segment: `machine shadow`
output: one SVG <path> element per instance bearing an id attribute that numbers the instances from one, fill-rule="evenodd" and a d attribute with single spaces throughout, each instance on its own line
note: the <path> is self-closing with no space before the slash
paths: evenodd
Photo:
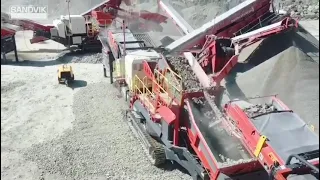
<path id="1" fill-rule="evenodd" d="M 167 161 L 167 162 L 160 166 L 158 167 L 165 171 L 170 171 L 177 170 L 185 174 L 186 174 L 190 175 L 186 169 L 185 169 L 180 165 L 178 163 Z"/>
<path id="2" fill-rule="evenodd" d="M 87 86 L 87 82 L 83 80 L 75 80 L 71 83 L 70 83 L 69 87 L 73 89 L 85 87 Z"/>

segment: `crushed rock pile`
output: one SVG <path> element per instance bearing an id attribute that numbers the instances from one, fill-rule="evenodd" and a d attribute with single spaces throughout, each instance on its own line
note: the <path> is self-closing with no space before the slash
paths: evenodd
<path id="1" fill-rule="evenodd" d="M 292 15 L 293 17 L 297 17 L 301 19 L 315 19 L 315 20 L 319 19 L 319 1 L 317 0 L 277 0 L 279 1 L 275 1 L 275 6 L 286 11 Z"/>
<path id="2" fill-rule="evenodd" d="M 61 53 L 57 59 L 57 61 L 59 61 L 63 63 L 83 63 L 98 64 L 102 63 L 103 56 L 102 53 L 91 53 L 81 54 L 81 55 L 71 52 L 67 52 L 69 53 Z"/>
<path id="3" fill-rule="evenodd" d="M 205 23 L 208 22 L 217 16 L 221 14 L 234 7 L 245 0 L 230 0 L 226 1 L 208 0 L 177 0 L 175 1 L 170 1 L 172 6 L 184 17 L 186 21 L 190 23 L 190 25 L 195 28 L 199 27 Z M 285 10 L 293 16 L 302 19 L 319 19 L 319 1 L 315 0 L 278 0 L 273 2 L 276 9 L 281 9 Z"/>
<path id="4" fill-rule="evenodd" d="M 75 93 L 72 107 L 75 118 L 73 122 L 73 128 L 67 131 L 60 137 L 44 143 L 37 144 L 28 149 L 24 153 L 24 158 L 37 163 L 38 168 L 44 172 L 43 175 L 47 172 L 58 175 L 67 179 L 136 179 L 143 180 L 154 179 L 161 180 L 170 179 L 174 180 L 183 179 L 189 180 L 191 177 L 177 170 L 168 171 L 152 166 L 146 157 L 138 141 L 135 139 L 125 121 L 123 113 L 127 106 L 120 100 L 115 96 L 118 92 L 114 87 L 106 82 L 91 84 Z"/>
<path id="5" fill-rule="evenodd" d="M 307 40 L 303 42 L 303 38 L 298 34 L 293 32 L 286 34 L 281 34 L 271 37 L 261 44 L 260 48 L 255 51 L 246 65 L 242 64 L 242 68 L 239 63 L 239 67 L 235 69 L 235 73 L 229 76 L 226 80 L 226 85 L 229 95 L 233 98 L 273 95 L 277 94 L 280 99 L 300 116 L 305 121 L 312 124 L 316 127 L 319 127 L 319 62 L 307 55 L 304 48 L 310 46 Z"/>

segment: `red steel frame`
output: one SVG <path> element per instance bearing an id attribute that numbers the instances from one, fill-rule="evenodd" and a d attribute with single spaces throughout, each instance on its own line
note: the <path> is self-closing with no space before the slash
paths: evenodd
<path id="1" fill-rule="evenodd" d="M 197 41 L 190 41 L 187 45 L 183 45 L 183 49 L 179 49 L 179 51 L 188 50 L 186 49 L 191 49 L 196 45 L 200 45 L 198 46 L 203 47 L 206 42 L 206 36 L 209 35 L 214 35 L 220 37 L 233 37 L 236 32 L 245 27 L 249 24 L 255 24 L 259 22 L 259 18 L 270 11 L 270 5 L 272 4 L 272 0 L 256 0 L 256 1 L 248 5 L 238 12 L 231 15 L 224 20 L 215 24 L 212 28 L 208 30 L 204 33 L 199 34 L 199 37 L 197 37 Z M 243 14 L 247 15 L 250 14 L 250 16 L 246 16 L 244 20 Z"/>
<path id="2" fill-rule="evenodd" d="M 191 123 L 194 128 L 194 131 L 190 126 L 188 129 L 188 136 L 192 147 L 202 162 L 204 167 L 209 170 L 211 179 L 217 179 L 221 172 L 228 175 L 232 175 L 234 173 L 240 173 L 251 172 L 262 168 L 261 164 L 256 159 L 250 162 L 232 166 L 230 167 L 219 167 L 219 166 L 216 160 L 195 122 L 192 113 L 190 115 Z M 157 97 L 153 105 L 163 104 L 159 106 L 157 112 L 170 124 L 174 123 L 174 145 L 179 146 L 179 130 L 181 125 L 179 120 L 180 116 L 180 112 L 184 102 L 183 100 L 181 101 L 179 106 L 171 106 L 165 105 L 164 101 L 160 97 L 157 93 Z M 254 127 L 240 108 L 234 107 L 226 106 L 226 111 L 229 116 L 238 120 L 239 125 L 238 127 L 244 132 L 246 139 L 244 138 L 245 144 L 257 144 L 259 137 L 258 135 L 252 136 L 251 132 L 255 130 Z M 212 52 L 211 61 L 214 72 L 220 72 L 212 78 L 214 82 L 218 83 L 227 75 L 237 62 L 238 55 L 234 55 L 225 65 L 218 64 L 222 61 L 218 60 L 215 55 L 216 54 L 215 41 L 207 47 Z M 282 21 L 281 26 L 258 35 L 253 36 L 246 42 L 241 45 L 241 49 L 251 44 L 264 37 L 281 32 L 289 28 L 289 18 Z M 260 16 L 268 11 L 265 4 L 271 2 L 268 0 L 260 1 L 256 4 L 254 8 L 258 9 L 254 16 L 250 16 L 248 20 L 253 23 L 257 20 L 256 16 Z M 280 159 L 271 147 L 264 147 L 262 153 L 264 153 L 266 157 L 262 163 L 266 163 L 271 166 L 274 161 L 274 158 Z M 231 34 L 238 30 L 240 26 L 243 27 L 248 24 L 240 24 L 235 25 L 232 29 L 226 29 L 227 31 L 216 32 L 215 30 L 224 28 L 218 26 L 212 30 L 211 34 L 215 34 L 219 36 L 224 36 L 231 37 Z M 154 79 L 154 76 L 149 65 L 145 61 L 143 68 L 149 79 Z M 184 94 L 182 99 L 189 97 L 200 97 L 204 94 L 199 92 L 198 93 Z M 289 172 L 288 169 L 279 172 L 276 176 L 278 180 L 282 180 L 281 175 L 285 176 Z M 138 98 L 138 96 L 134 96 L 131 100 L 130 104 L 132 105 Z M 248 146 L 249 153 L 254 151 L 253 146 Z M 274 99 L 285 108 L 284 104 L 279 99 Z M 228 23 L 224 22 L 223 25 L 232 24 L 233 20 Z M 152 116 L 154 121 L 158 121 L 154 114 Z M 185 102 L 186 106 L 190 109 L 189 103 Z M 273 152 L 272 158 L 268 155 Z M 199 146 L 202 142 L 203 147 Z M 250 9 L 254 7 L 246 7 Z M 246 11 L 249 9 L 245 9 L 242 11 Z M 202 42 L 204 45 L 205 41 Z"/>
<path id="3" fill-rule="evenodd" d="M 188 128 L 188 136 L 191 142 L 191 145 L 194 150 L 203 164 L 204 167 L 209 170 L 209 175 L 210 179 L 214 180 L 217 179 L 221 172 L 227 175 L 231 175 L 236 173 L 239 174 L 248 172 L 252 172 L 256 170 L 262 169 L 262 167 L 258 161 L 254 160 L 251 161 L 246 163 L 237 164 L 232 166 L 226 167 L 219 167 L 217 161 L 212 153 L 201 132 L 198 128 L 195 122 L 194 118 L 192 114 L 190 114 L 190 119 L 193 127 L 195 128 L 195 132 L 190 128 Z M 191 108 L 189 103 L 187 100 L 186 104 L 189 110 L 191 112 Z M 201 149 L 200 142 L 204 144 L 204 149 Z M 203 94 L 197 94 L 196 97 L 203 97 Z M 188 96 L 194 97 L 194 93 L 192 96 L 191 94 Z"/>
<path id="4" fill-rule="evenodd" d="M 15 35 L 16 31 L 11 29 L 2 27 L 1 30 L 1 39 L 3 39 L 7 37 L 10 37 Z"/>
<path id="5" fill-rule="evenodd" d="M 288 17 L 281 21 L 280 25 L 268 30 L 241 40 L 241 41 L 232 43 L 235 45 L 239 45 L 238 50 L 240 51 L 234 55 L 230 58 L 231 57 L 223 57 L 222 59 L 217 56 L 217 42 L 216 40 L 220 38 L 209 36 L 207 37 L 207 41 L 204 46 L 204 48 L 201 52 L 205 54 L 205 55 L 201 57 L 198 61 L 202 67 L 210 65 L 212 66 L 212 80 L 215 84 L 219 86 L 221 81 L 229 74 L 233 67 L 237 64 L 238 60 L 239 52 L 244 48 L 258 41 L 267 37 L 287 31 L 298 27 L 298 24 L 296 20 Z M 232 42 L 232 38 L 221 38 L 223 39 L 230 39 L 230 42 Z"/>
<path id="6" fill-rule="evenodd" d="M 209 170 L 209 177 L 212 179 L 217 179 L 220 173 L 231 175 L 237 173 L 242 173 L 251 172 L 257 170 L 262 169 L 262 167 L 258 161 L 254 160 L 246 163 L 238 164 L 232 166 L 226 167 L 219 167 L 218 163 L 201 133 L 196 124 L 192 113 L 189 114 L 190 116 L 191 127 L 187 124 L 180 124 L 180 114 L 182 111 L 185 104 L 188 108 L 191 113 L 191 109 L 188 101 L 183 100 L 194 97 L 202 97 L 204 96 L 202 92 L 187 93 L 183 93 L 181 102 L 176 101 L 172 94 L 170 97 L 174 99 L 178 105 L 170 105 L 163 103 L 165 101 L 160 98 L 158 91 L 155 91 L 157 97 L 152 104 L 157 105 L 158 110 L 156 111 L 169 125 L 172 124 L 174 125 L 174 141 L 172 145 L 179 146 L 179 131 L 181 126 L 187 127 L 188 135 L 191 144 L 190 144 L 201 161 L 205 169 Z M 143 68 L 147 76 L 151 80 L 155 78 L 148 63 L 144 62 Z M 131 100 L 130 104 L 132 108 L 132 106 L 135 101 L 139 99 L 139 96 L 136 94 Z M 149 111 L 152 117 L 154 122 L 157 122 L 158 120 L 153 113 Z M 147 104 L 143 104 L 147 110 L 148 108 Z M 145 100 L 141 100 L 142 104 Z M 160 103 L 163 106 L 158 106 Z M 200 146 L 201 143 L 204 146 Z"/>
<path id="7" fill-rule="evenodd" d="M 240 129 L 243 143 L 252 156 L 254 156 L 253 152 L 254 152 L 257 144 L 261 135 L 255 127 L 251 121 L 244 112 L 239 106 L 231 103 L 226 104 L 224 108 L 226 115 L 234 121 L 238 129 Z M 257 158 L 261 164 L 267 165 L 268 170 L 272 168 L 276 161 L 281 166 L 285 166 L 285 160 L 281 159 L 278 155 L 276 151 L 266 142 L 265 143 L 261 150 L 259 154 L 259 158 Z M 285 176 L 286 177 L 293 171 L 289 168 L 285 168 L 277 172 L 274 179 L 281 180 L 286 180 Z M 290 110 L 283 102 L 274 96 L 273 95 L 272 100 L 280 106 L 284 110 Z M 319 160 L 313 162 L 314 165 L 319 165 Z"/>

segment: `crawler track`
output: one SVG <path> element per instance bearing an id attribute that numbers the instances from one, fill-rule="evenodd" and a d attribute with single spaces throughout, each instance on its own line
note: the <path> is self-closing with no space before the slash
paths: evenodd
<path id="1" fill-rule="evenodd" d="M 163 145 L 158 142 L 150 136 L 142 125 L 141 120 L 139 117 L 139 115 L 135 114 L 131 111 L 126 111 L 125 118 L 130 128 L 138 139 L 148 158 L 153 165 L 158 166 L 159 166 L 165 163 L 166 159 L 165 151 Z"/>

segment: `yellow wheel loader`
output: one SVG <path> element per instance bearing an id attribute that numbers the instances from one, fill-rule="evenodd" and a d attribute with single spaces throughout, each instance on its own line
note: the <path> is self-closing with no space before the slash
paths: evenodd
<path id="1" fill-rule="evenodd" d="M 70 65 L 63 65 L 59 67 L 57 73 L 58 71 L 58 80 L 59 84 L 63 84 L 62 83 L 66 84 L 66 86 L 69 86 L 74 80 L 74 76 L 72 68 Z"/>

